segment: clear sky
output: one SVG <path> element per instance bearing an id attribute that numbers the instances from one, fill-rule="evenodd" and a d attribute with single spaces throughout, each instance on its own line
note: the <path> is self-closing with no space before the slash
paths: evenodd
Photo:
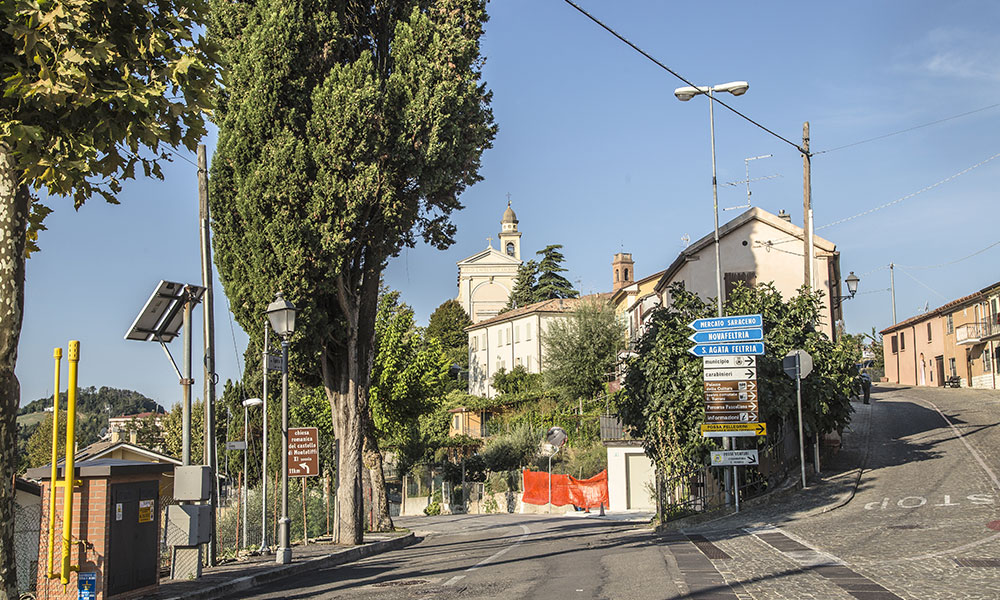
<path id="1" fill-rule="evenodd" d="M 499 135 L 483 158 L 482 181 L 462 195 L 466 209 L 453 217 L 459 231 L 453 248 L 443 252 L 424 246 L 406 250 L 390 264 L 385 277 L 424 322 L 440 303 L 457 295 L 456 262 L 486 247 L 488 235 L 496 238 L 508 192 L 521 224 L 523 259 L 550 243 L 563 244 L 568 276 L 584 293 L 610 291 L 612 254 L 631 251 L 639 278 L 665 268 L 684 247 L 683 235 L 695 240 L 712 230 L 708 104 L 703 96 L 682 104 L 672 94 L 681 83 L 560 0 L 498 0 L 488 4 L 491 17 L 482 47 Z M 579 4 L 666 65 L 700 86 L 746 79 L 751 87 L 743 97 L 723 96 L 725 102 L 786 138 L 800 143 L 803 121 L 810 121 L 813 152 L 832 149 L 1000 103 L 1000 4 L 991 1 L 779 2 L 677 2 L 580 0 Z M 920 269 L 961 259 L 999 241 L 996 212 L 1000 157 L 915 196 L 909 196 L 999 154 L 1000 106 L 913 131 L 818 155 L 813 160 L 812 187 L 817 234 L 838 244 L 844 276 L 851 270 L 861 277 L 859 296 L 845 303 L 846 324 L 852 333 L 891 325 L 888 264 L 895 261 L 897 309 L 899 321 L 1000 280 L 1000 245 L 946 267 Z M 166 181 L 141 180 L 127 184 L 118 207 L 93 201 L 75 213 L 66 199 L 50 199 L 54 211 L 41 238 L 42 251 L 28 261 L 26 312 L 17 367 L 24 403 L 52 393 L 52 348 L 81 339 L 80 384 L 135 389 L 169 406 L 181 399 L 176 376 L 157 344 L 123 341 L 124 333 L 159 279 L 200 283 L 196 168 L 180 158 L 165 169 Z M 773 154 L 751 163 L 750 177 L 778 176 L 751 183 L 753 205 L 776 213 L 783 208 L 802 224 L 802 160 L 796 149 L 718 107 L 715 121 L 721 208 L 746 203 L 746 187 L 724 184 L 745 179 L 745 158 Z M 219 381 L 238 379 L 246 337 L 235 323 L 231 332 L 227 301 L 217 285 L 216 326 Z M 902 198 L 890 207 L 829 227 L 823 226 Z M 195 358 L 196 396 L 202 396 L 199 358 Z M 195 348 L 201 344 L 200 310 L 195 321 Z M 741 211 L 721 212 L 723 223 Z M 212 156 L 215 132 L 205 141 Z M 179 360 L 180 339 L 170 345 Z"/>

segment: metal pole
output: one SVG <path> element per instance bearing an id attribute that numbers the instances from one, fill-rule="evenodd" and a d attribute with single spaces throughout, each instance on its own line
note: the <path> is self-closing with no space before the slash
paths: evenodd
<path id="1" fill-rule="evenodd" d="M 711 143 L 712 165 L 712 187 L 714 211 L 714 247 L 716 266 L 717 308 L 717 316 L 723 317 L 723 292 L 720 243 L 719 226 L 719 217 L 717 189 L 716 159 L 714 129 L 714 97 L 712 88 L 709 87 L 708 94 L 710 101 L 710 127 Z"/>
<path id="2" fill-rule="evenodd" d="M 732 473 L 734 485 L 735 512 L 739 512 L 740 508 L 739 495 L 739 484 L 737 466 L 733 465 L 732 469 Z"/>
<path id="3" fill-rule="evenodd" d="M 552 494 L 551 469 L 552 455 L 549 455 L 548 460 L 548 513 L 551 513 L 552 501 Z"/>
<path id="4" fill-rule="evenodd" d="M 291 551 L 289 543 L 289 530 L 290 520 L 288 516 L 287 496 L 288 490 L 288 364 L 288 341 L 286 337 L 281 340 L 282 354 L 282 378 L 281 425 L 282 436 L 281 457 L 281 516 L 279 520 L 279 547 L 277 551 L 276 562 L 280 564 L 288 564 L 291 559 Z"/>
<path id="5" fill-rule="evenodd" d="M 269 551 L 267 540 L 267 488 L 268 416 L 267 404 L 268 400 L 268 348 L 269 324 L 265 318 L 264 329 L 264 348 L 262 353 L 263 375 L 262 408 L 263 426 L 262 441 L 263 445 L 262 454 L 262 471 L 261 475 L 262 493 L 261 507 L 262 521 L 262 537 L 260 550 L 263 554 Z"/>
<path id="6" fill-rule="evenodd" d="M 712 174 L 712 185 L 714 216 L 714 249 L 716 265 L 717 311 L 717 316 L 721 318 L 724 314 L 723 301 L 723 276 L 721 264 L 721 257 L 719 227 L 719 215 L 717 191 L 716 154 L 714 131 L 714 100 L 713 89 L 709 86 L 708 91 L 710 110 L 710 123 Z M 732 489 L 732 483 L 728 470 L 724 470 L 724 485 L 728 503 L 731 499 Z M 731 449 L 731 439 L 723 436 L 723 449 Z"/>
<path id="7" fill-rule="evenodd" d="M 187 466 L 191 464 L 191 386 L 193 382 L 191 375 L 191 317 L 193 300 L 189 290 L 187 290 L 183 312 L 183 328 L 184 332 L 183 343 L 183 358 L 184 376 L 181 382 L 183 393 L 182 418 L 182 465 Z"/>
<path id="8" fill-rule="evenodd" d="M 890 289 L 891 293 L 892 313 L 892 320 L 893 324 L 897 323 L 896 310 L 895 294 L 894 281 L 894 263 L 890 263 L 889 267 L 890 271 Z"/>
<path id="9" fill-rule="evenodd" d="M 810 290 L 815 289 L 815 257 L 814 234 L 814 225 L 813 210 L 809 209 L 809 223 L 807 231 L 807 241 L 808 247 L 807 258 L 809 265 L 809 278 L 808 283 Z"/>
<path id="10" fill-rule="evenodd" d="M 56 491 L 58 487 L 58 478 L 59 405 L 60 381 L 60 364 L 62 356 L 62 348 L 54 348 L 53 355 L 55 364 L 54 377 L 53 411 L 52 428 L 52 445 L 49 498 L 47 568 L 46 575 L 47 579 L 54 579 L 56 575 L 53 570 L 54 563 L 55 517 Z"/>
<path id="11" fill-rule="evenodd" d="M 248 492 L 249 481 L 248 476 L 248 456 L 249 452 L 248 417 L 248 406 L 244 405 L 244 409 L 245 417 L 244 422 L 243 437 L 245 445 L 244 450 L 243 485 L 240 492 L 243 498 L 243 548 L 246 548 L 248 544 L 248 528 L 247 517 L 248 511 L 247 507 L 249 499 Z"/>
<path id="12" fill-rule="evenodd" d="M 208 183 L 206 150 L 204 144 L 199 144 L 197 150 L 199 190 L 199 205 L 202 271 L 202 284 L 205 289 L 203 301 L 204 383 L 204 416 L 203 427 L 204 449 L 203 464 L 209 466 L 214 483 L 212 487 L 210 503 L 213 507 L 211 514 L 211 538 L 207 548 L 208 553 L 207 562 L 210 567 L 216 565 L 217 549 L 217 511 L 220 495 L 218 472 L 215 426 L 215 374 L 213 277 L 212 266 L 210 222 L 208 200 Z"/>
<path id="13" fill-rule="evenodd" d="M 811 210 L 811 156 L 809 152 L 810 144 L 810 129 L 809 122 L 804 122 L 803 127 L 803 143 L 802 147 L 805 152 L 803 154 L 803 200 L 804 204 L 803 216 L 804 220 L 803 227 L 806 233 L 804 237 L 804 247 L 803 257 L 809 257 L 812 245 L 809 236 L 810 227 L 812 218 Z M 804 285 L 808 286 L 812 289 L 813 279 L 813 265 L 811 261 L 806 260 L 804 272 Z"/>
<path id="14" fill-rule="evenodd" d="M 805 464 L 805 448 L 804 443 L 802 406 L 801 389 L 801 375 L 800 357 L 796 353 L 796 382 L 797 400 L 798 422 L 798 427 L 800 451 L 801 475 L 803 489 L 807 488 Z"/>
<path id="15" fill-rule="evenodd" d="M 68 355 L 69 369 L 68 376 L 66 436 L 64 470 L 63 493 L 62 547 L 61 560 L 61 582 L 65 587 L 69 582 L 70 572 L 80 568 L 71 564 L 71 547 L 76 543 L 72 539 L 73 505 L 73 489 L 76 484 L 74 460 L 75 455 L 76 396 L 78 379 L 79 341 L 70 341 L 68 347 Z M 57 485 L 53 480 L 52 485 Z"/>

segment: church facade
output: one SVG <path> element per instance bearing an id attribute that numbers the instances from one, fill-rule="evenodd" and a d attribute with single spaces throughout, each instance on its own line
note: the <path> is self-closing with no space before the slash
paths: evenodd
<path id="1" fill-rule="evenodd" d="M 501 230 L 498 235 L 499 249 L 493 248 L 492 244 L 493 240 L 489 238 L 487 249 L 458 262 L 458 301 L 466 311 L 474 323 L 494 317 L 502 310 L 512 292 L 518 269 L 522 264 L 520 256 L 520 240 L 521 234 L 518 230 L 518 220 L 509 203 L 501 221 Z"/>

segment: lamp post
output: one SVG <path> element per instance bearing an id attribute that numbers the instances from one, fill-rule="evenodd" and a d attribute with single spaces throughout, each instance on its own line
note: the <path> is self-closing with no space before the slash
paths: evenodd
<path id="1" fill-rule="evenodd" d="M 248 506 L 248 495 L 247 491 L 249 483 L 248 474 L 248 460 L 249 448 L 248 443 L 249 439 L 248 430 L 248 408 L 252 406 L 258 406 L 263 404 L 263 400 L 259 398 L 248 398 L 243 401 L 244 411 L 244 428 L 243 430 L 244 444 L 248 444 L 244 447 L 244 465 L 243 476 L 244 486 L 242 491 L 243 497 L 243 548 L 247 548 L 248 526 L 247 516 Z"/>
<path id="2" fill-rule="evenodd" d="M 276 564 L 288 564 L 291 559 L 291 554 L 289 529 L 290 521 L 287 508 L 288 482 L 288 354 L 289 337 L 294 333 L 296 310 L 293 304 L 284 299 L 282 293 L 278 292 L 276 296 L 276 300 L 269 305 L 266 312 L 272 328 L 281 339 L 282 355 L 282 398 L 281 402 L 282 436 L 281 464 L 282 468 L 281 511 L 278 530 L 278 548 L 276 554 Z"/>
<path id="3" fill-rule="evenodd" d="M 845 280 L 846 286 L 847 284 L 848 295 L 844 296 L 836 296 L 832 298 L 832 306 L 836 309 L 841 305 L 842 301 L 855 297 L 857 292 L 860 279 L 851 271 Z"/>
<path id="4" fill-rule="evenodd" d="M 547 455 L 548 459 L 548 512 L 551 513 L 552 501 L 552 484 L 551 480 L 552 470 L 551 466 L 552 462 L 552 458 L 559 450 L 568 438 L 568 434 L 561 427 L 555 426 L 548 430 L 542 443 L 543 453 Z"/>
<path id="5" fill-rule="evenodd" d="M 718 206 L 714 126 L 714 92 L 727 92 L 737 96 L 744 94 L 748 89 L 749 85 L 746 81 L 736 81 L 714 86 L 700 86 L 696 87 L 688 86 L 677 88 L 674 93 L 677 98 L 682 101 L 687 101 L 697 95 L 706 94 L 710 97 L 710 126 L 712 166 L 712 187 L 714 210 L 714 247 L 716 263 L 717 303 L 717 316 L 723 316 L 723 291 L 719 233 L 719 213 Z"/>

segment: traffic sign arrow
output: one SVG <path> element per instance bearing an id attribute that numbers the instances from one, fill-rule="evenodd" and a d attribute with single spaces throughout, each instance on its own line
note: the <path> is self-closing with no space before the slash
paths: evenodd
<path id="1" fill-rule="evenodd" d="M 756 368 L 746 368 L 744 369 L 703 369 L 703 375 L 704 381 L 729 381 L 756 380 Z"/>
<path id="2" fill-rule="evenodd" d="M 696 319 L 689 324 L 689 327 L 697 331 L 701 331 L 753 327 L 762 327 L 762 317 L 759 313 L 753 315 L 738 315 L 710 318 Z"/>
<path id="3" fill-rule="evenodd" d="M 756 356 L 746 355 L 724 356 L 708 356 L 703 358 L 703 368 L 726 368 L 749 367 L 755 367 L 757 362 Z"/>
<path id="4" fill-rule="evenodd" d="M 721 380 L 723 381 L 707 380 L 704 383 L 705 392 L 743 391 L 753 391 L 758 389 L 758 382 L 754 379 L 744 381 L 742 380 Z"/>
<path id="5" fill-rule="evenodd" d="M 696 343 L 724 343 L 754 341 L 763 340 L 763 329 L 759 328 L 737 329 L 713 331 L 699 331 L 690 335 L 688 339 Z"/>
<path id="6" fill-rule="evenodd" d="M 730 355 L 760 355 L 765 353 L 763 342 L 747 342 L 744 343 L 699 344 L 689 349 L 689 352 L 699 357 Z"/>

